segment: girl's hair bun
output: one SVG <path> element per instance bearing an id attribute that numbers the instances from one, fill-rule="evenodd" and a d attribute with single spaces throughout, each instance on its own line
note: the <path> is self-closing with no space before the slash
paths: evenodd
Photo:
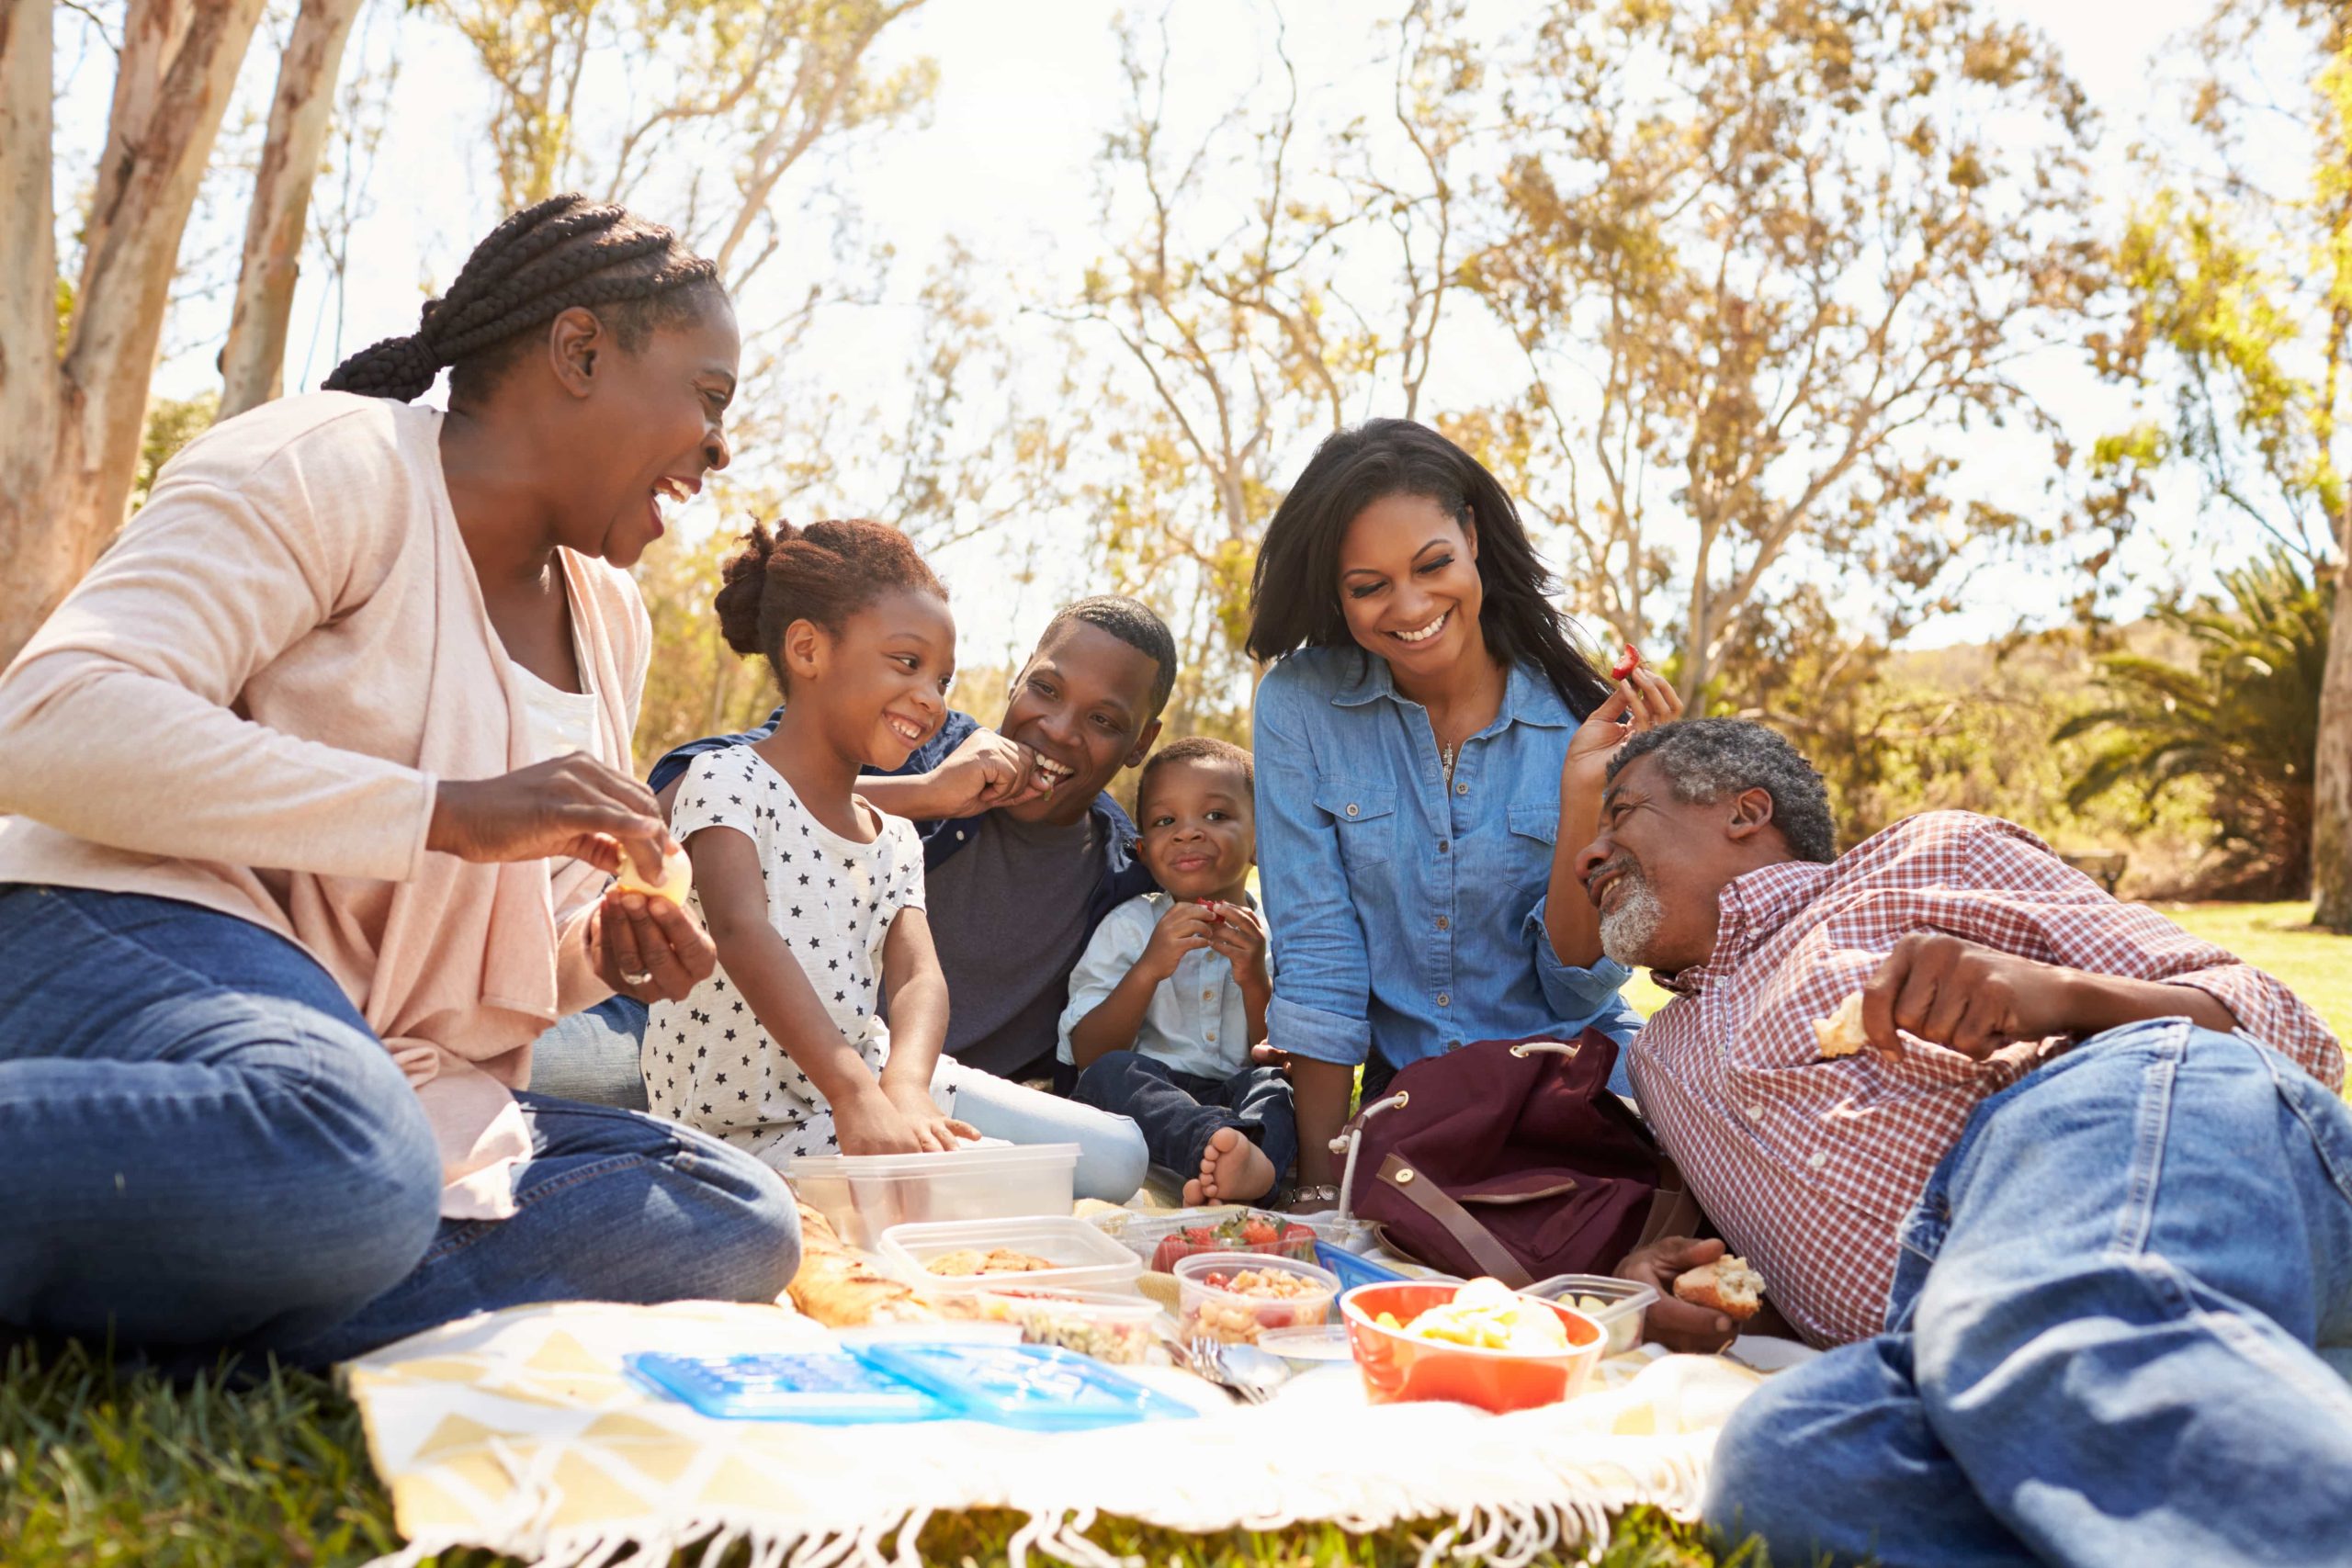
<path id="1" fill-rule="evenodd" d="M 837 636 L 849 617 L 891 591 L 910 589 L 945 599 L 946 591 L 902 532 L 876 521 L 821 520 L 797 529 L 788 523 L 753 524 L 739 550 L 722 568 L 722 583 L 714 603 L 727 642 L 739 655 L 765 657 L 784 682 L 780 644 L 790 625 L 805 619 Z"/>
<path id="2" fill-rule="evenodd" d="M 742 547 L 722 566 L 722 584 L 713 602 L 728 646 L 742 657 L 757 657 L 767 652 L 760 637 L 760 618 L 768 567 L 781 541 L 767 525 L 755 521 L 743 537 Z M 778 525 L 786 538 L 795 532 L 787 522 Z"/>

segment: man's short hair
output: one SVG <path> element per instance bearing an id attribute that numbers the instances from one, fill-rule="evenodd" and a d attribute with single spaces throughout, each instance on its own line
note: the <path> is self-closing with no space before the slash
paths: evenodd
<path id="1" fill-rule="evenodd" d="M 1245 791 L 1254 790 L 1254 762 L 1250 751 L 1231 742 L 1210 737 L 1191 735 L 1156 750 L 1144 763 L 1137 783 L 1136 798 L 1139 813 L 1157 773 L 1167 764 L 1190 761 L 1220 762 L 1238 768 Z"/>
<path id="2" fill-rule="evenodd" d="M 1641 757 L 1654 755 L 1668 778 L 1675 798 L 1686 804 L 1712 803 L 1747 789 L 1763 788 L 1773 803 L 1773 823 L 1793 854 L 1802 861 L 1826 863 L 1836 859 L 1834 825 L 1825 784 L 1811 763 L 1782 737 L 1760 724 L 1744 719 L 1716 717 L 1678 720 L 1632 737 L 1611 761 L 1606 777 L 1612 782 L 1623 769 Z"/>
<path id="3" fill-rule="evenodd" d="M 1158 668 L 1149 701 L 1149 712 L 1143 716 L 1147 724 L 1159 716 L 1170 695 L 1178 671 L 1178 655 L 1171 632 L 1160 616 L 1137 600 L 1119 595 L 1100 595 L 1084 598 L 1063 608 L 1052 619 L 1040 639 L 1041 643 L 1067 623 L 1077 621 L 1102 630 L 1152 658 Z"/>

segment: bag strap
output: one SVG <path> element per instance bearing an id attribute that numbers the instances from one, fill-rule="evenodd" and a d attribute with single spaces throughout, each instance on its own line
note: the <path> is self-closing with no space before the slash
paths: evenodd
<path id="1" fill-rule="evenodd" d="M 1523 1289 L 1534 1281 L 1519 1261 L 1487 1228 L 1438 1186 L 1393 1153 L 1385 1157 L 1377 1175 L 1378 1181 L 1429 1215 L 1470 1256 L 1482 1271 L 1515 1290 Z"/>
<path id="2" fill-rule="evenodd" d="M 1657 1184 L 1653 1192 L 1649 1210 L 1635 1245 L 1636 1251 L 1668 1235 L 1695 1235 L 1705 1215 L 1673 1161 L 1662 1153 L 1658 1156 Z"/>

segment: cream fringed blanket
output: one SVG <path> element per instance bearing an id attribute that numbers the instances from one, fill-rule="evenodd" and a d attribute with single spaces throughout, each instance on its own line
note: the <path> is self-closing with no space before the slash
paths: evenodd
<path id="1" fill-rule="evenodd" d="M 383 1562 L 405 1565 L 454 1547 L 480 1547 L 558 1568 L 595 1568 L 634 1545 L 657 1560 L 699 1541 L 749 1544 L 754 1567 L 914 1563 L 922 1524 L 933 1513 L 1004 1506 L 1030 1517 L 1011 1550 L 1089 1565 L 1116 1562 L 1080 1534 L 1099 1513 L 1195 1533 L 1322 1520 L 1367 1530 L 1405 1520 L 1451 1519 L 1424 1558 L 1515 1563 L 1544 1551 L 1605 1540 L 1607 1516 L 1640 1502 L 1692 1516 L 1716 1432 L 1758 1375 L 1718 1359 L 1683 1356 L 1611 1363 L 1606 1386 L 1567 1404 L 1498 1418 L 1450 1404 L 1367 1407 L 1351 1366 L 1297 1378 L 1269 1405 L 1243 1408 L 1180 1372 L 1142 1374 L 1202 1408 L 1204 1417 L 1078 1434 L 1036 1435 L 961 1422 L 834 1428 L 708 1419 L 628 1382 L 619 1358 L 650 1348 L 706 1354 L 821 1348 L 830 1331 L 775 1308 L 693 1303 L 650 1307 L 575 1303 L 513 1309 L 432 1330 L 350 1364 L 347 1378 L 408 1550 Z"/>

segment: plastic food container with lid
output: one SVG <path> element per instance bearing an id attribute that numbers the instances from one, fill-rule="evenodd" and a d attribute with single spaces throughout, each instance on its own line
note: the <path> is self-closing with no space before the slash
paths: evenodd
<path id="1" fill-rule="evenodd" d="M 922 1291 L 936 1293 L 964 1293 L 992 1287 L 1024 1286 L 1134 1294 L 1142 1265 L 1132 1253 L 1085 1222 L 1066 1214 L 894 1225 L 882 1234 L 878 1250 L 885 1266 Z M 1014 1260 L 1006 1255 L 1019 1255 L 1044 1264 L 1044 1268 L 1011 1269 L 1001 1267 Z"/>
<path id="2" fill-rule="evenodd" d="M 1226 1343 L 1257 1343 L 1266 1331 L 1327 1323 L 1340 1286 L 1336 1275 L 1318 1267 L 1283 1257 L 1238 1252 L 1196 1254 L 1177 1263 L 1174 1269 L 1180 1294 L 1180 1334 L 1184 1337 L 1206 1336 Z"/>
<path id="3" fill-rule="evenodd" d="M 1158 1345 L 1157 1325 L 1162 1312 L 1157 1303 L 1136 1295 L 1010 1284 L 978 1288 L 970 1298 L 986 1319 L 1017 1325 L 1023 1342 L 1054 1347 L 1118 1365 L 1145 1364 Z"/>
<path id="4" fill-rule="evenodd" d="M 1633 1349 L 1641 1343 L 1647 1310 L 1659 1300 L 1658 1292 L 1650 1285 L 1611 1277 L 1570 1274 L 1553 1277 L 1531 1286 L 1526 1292 L 1573 1308 L 1600 1324 L 1608 1333 L 1607 1354 L 1614 1356 Z"/>
<path id="5" fill-rule="evenodd" d="M 1561 1303 L 1519 1293 L 1525 1307 L 1556 1313 L 1566 1332 L 1567 1348 L 1556 1353 L 1480 1348 L 1428 1338 L 1379 1323 L 1383 1313 L 1408 1326 L 1427 1309 L 1451 1303 L 1462 1285 L 1453 1282 L 1400 1281 L 1350 1290 L 1341 1301 L 1341 1315 L 1367 1395 L 1374 1404 L 1452 1400 L 1499 1414 L 1561 1402 L 1580 1393 L 1607 1348 L 1608 1334 L 1597 1321 Z"/>
<path id="6" fill-rule="evenodd" d="M 1079 1145 L 1054 1144 L 1028 1145 L 991 1145 L 910 1155 L 810 1156 L 794 1160 L 785 1173 L 797 1195 L 824 1214 L 847 1247 L 874 1251 L 883 1233 L 894 1225 L 1038 1215 L 1067 1215 L 1073 1207 Z"/>

